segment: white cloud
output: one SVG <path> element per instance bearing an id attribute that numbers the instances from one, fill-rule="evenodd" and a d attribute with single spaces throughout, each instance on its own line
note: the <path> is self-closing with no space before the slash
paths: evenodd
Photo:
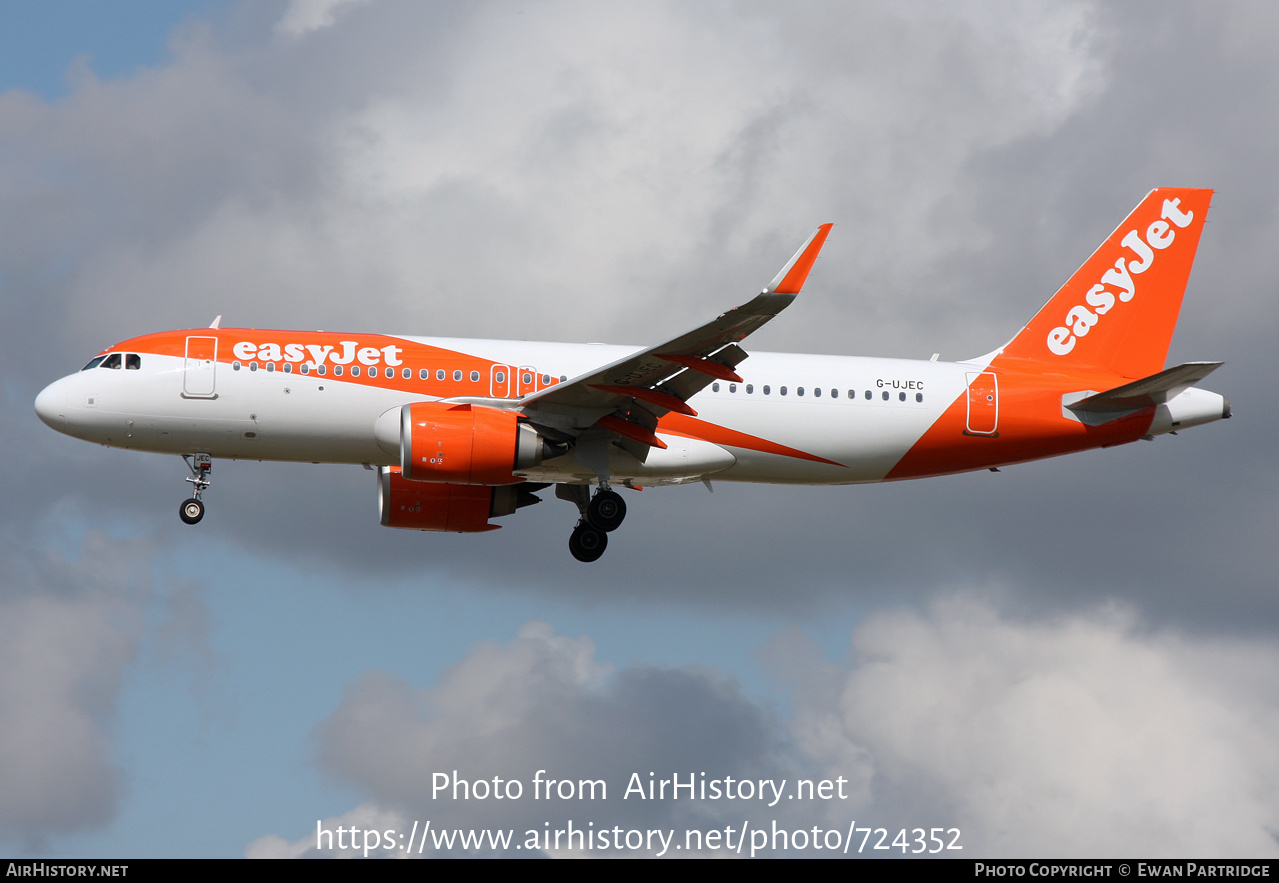
<path id="1" fill-rule="evenodd" d="M 711 672 L 623 669 L 608 675 L 587 640 L 556 637 L 545 624 L 529 624 L 510 645 L 480 644 L 430 689 L 418 690 L 385 675 L 367 675 L 349 688 L 340 706 L 321 728 L 322 766 L 367 796 L 359 818 L 391 813 L 376 824 L 432 819 L 434 826 L 540 828 L 547 822 L 670 828 L 709 827 L 748 820 L 759 826 L 846 828 L 850 820 L 888 829 L 959 828 L 964 857 L 1146 856 L 1254 857 L 1279 855 L 1279 759 L 1271 737 L 1279 723 L 1279 649 L 1267 642 L 1231 642 L 1141 631 L 1133 617 L 1110 608 L 1085 616 L 1018 622 L 969 597 L 954 597 L 923 612 L 903 610 L 875 613 L 855 630 L 848 664 L 821 663 L 794 632 L 769 648 L 774 667 L 790 677 L 795 717 L 784 724 Z M 766 806 L 757 802 L 621 801 L 628 771 L 689 772 L 750 777 L 844 779 L 847 799 Z M 527 786 L 539 768 L 556 777 L 598 777 L 610 783 L 606 802 L 480 801 L 433 796 L 432 771 L 458 772 L 462 778 L 518 778 Z M 275 836 L 254 842 L 249 851 L 297 854 L 313 849 L 310 835 L 292 844 Z"/>
<path id="2" fill-rule="evenodd" d="M 835 296 L 835 278 L 914 297 L 939 259 L 985 243 L 958 197 L 967 165 L 990 149 L 1057 127 L 1095 94 L 1099 80 L 1090 4 L 1070 4 L 1042 12 L 836 6 L 794 11 L 771 6 L 619 5 L 552 3 L 523 7 L 499 3 L 460 7 L 378 3 L 361 10 L 359 28 L 331 27 L 322 49 L 300 42 L 225 45 L 203 30 L 175 44 L 173 65 L 106 85 L 87 78 L 66 101 L 50 106 L 12 92 L 0 106 L 0 142 L 19 167 L 0 168 L 0 199 L 22 211 L 20 267 L 35 228 L 50 254 L 77 253 L 67 315 L 84 317 L 83 337 L 99 334 L 104 311 L 129 332 L 152 323 L 192 324 L 222 312 L 228 324 L 296 323 L 305 312 L 316 326 L 386 324 L 381 330 L 642 341 L 704 319 L 761 286 L 818 222 L 836 220 L 841 230 L 821 297 Z M 279 27 L 294 36 L 329 27 L 351 3 L 291 3 Z"/>
<path id="3" fill-rule="evenodd" d="M 364 803 L 342 816 L 318 820 L 315 833 L 296 841 L 288 841 L 275 835 L 260 838 L 249 845 L 244 857 L 252 859 L 315 858 L 319 857 L 336 858 L 385 858 L 388 852 L 383 848 L 381 834 L 387 830 L 410 831 L 413 824 L 401 814 L 381 808 L 371 803 Z M 378 837 L 365 837 L 364 831 L 377 831 Z M 358 836 L 348 833 L 350 829 L 359 830 Z M 347 829 L 339 834 L 338 828 Z"/>
<path id="4" fill-rule="evenodd" d="M 869 764 L 871 808 L 888 825 L 953 824 L 963 828 L 966 856 L 1273 856 L 1279 853 L 1279 755 L 1270 736 L 1279 725 L 1279 652 L 1272 642 L 1225 641 L 1143 632 L 1134 616 L 1110 609 L 1091 615 L 1032 622 L 1010 620 L 983 603 L 957 597 L 922 612 L 904 611 L 876 614 L 856 629 L 852 660 L 833 693 L 807 697 L 794 727 L 800 744 L 834 768 Z"/>
<path id="5" fill-rule="evenodd" d="M 289 6 L 276 25 L 276 31 L 290 38 L 299 38 L 311 32 L 332 26 L 341 14 L 345 14 L 353 7 L 370 2 L 370 0 L 290 0 Z"/>

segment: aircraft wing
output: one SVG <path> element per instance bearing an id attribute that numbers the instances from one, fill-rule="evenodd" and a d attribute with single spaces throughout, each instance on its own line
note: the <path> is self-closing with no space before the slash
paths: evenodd
<path id="1" fill-rule="evenodd" d="M 519 406 L 535 422 L 540 414 L 550 418 L 547 423 L 564 425 L 554 416 L 571 417 L 577 430 L 597 425 L 641 445 L 666 447 L 653 433 L 658 418 L 671 410 L 693 416 L 697 413 L 685 402 L 715 379 L 741 382 L 734 369 L 748 354 L 737 344 L 788 306 L 799 293 L 833 225 L 822 224 L 760 294 L 748 302 L 691 331 L 590 372 L 524 397 Z"/>

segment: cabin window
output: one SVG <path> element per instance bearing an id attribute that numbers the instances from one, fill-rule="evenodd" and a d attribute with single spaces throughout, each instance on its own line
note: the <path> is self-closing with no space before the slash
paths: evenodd
<path id="1" fill-rule="evenodd" d="M 324 364 L 320 364 L 316 369 L 317 374 L 322 376 L 326 374 L 327 369 Z"/>
<path id="2" fill-rule="evenodd" d="M 288 374 L 292 374 L 292 364 L 286 362 L 283 367 L 284 373 Z"/>
<path id="3" fill-rule="evenodd" d="M 787 388 L 786 386 L 782 386 L 779 391 L 781 396 L 786 396 L 787 394 Z"/>
<path id="4" fill-rule="evenodd" d="M 922 393 L 917 393 L 915 398 L 917 403 L 922 403 L 923 399 Z"/>
<path id="5" fill-rule="evenodd" d="M 495 375 L 495 381 L 500 384 L 505 382 L 505 373 L 501 371 L 497 371 Z"/>
<path id="6" fill-rule="evenodd" d="M 838 391 L 835 389 L 831 389 L 830 392 L 830 396 L 833 400 L 834 399 L 838 397 Z"/>
<path id="7" fill-rule="evenodd" d="M 532 374 L 526 372 L 522 376 L 522 384 L 527 386 L 532 384 Z"/>
<path id="8" fill-rule="evenodd" d="M 865 396 L 864 396 L 866 400 L 871 400 L 872 398 L 872 391 L 868 389 L 865 393 Z"/>
<path id="9" fill-rule="evenodd" d="M 544 385 L 549 385 L 551 381 L 550 375 L 543 374 L 541 383 Z"/>
<path id="10" fill-rule="evenodd" d="M 300 367 L 300 373 L 305 375 L 309 373 L 310 368 L 308 363 L 303 363 Z"/>
<path id="11" fill-rule="evenodd" d="M 729 386 L 729 392 L 731 393 L 735 393 L 737 388 L 736 384 L 734 383 L 730 383 Z"/>
<path id="12" fill-rule="evenodd" d="M 745 390 L 747 394 L 752 394 L 754 389 L 753 384 L 746 384 Z"/>
<path id="13" fill-rule="evenodd" d="M 762 387 L 762 391 L 764 395 L 769 395 L 771 391 L 769 384 Z"/>
<path id="14" fill-rule="evenodd" d="M 351 376 L 354 377 L 359 377 L 361 374 L 361 370 L 359 365 L 353 365 L 350 370 Z"/>
<path id="15" fill-rule="evenodd" d="M 256 372 L 258 369 L 258 365 L 256 361 L 249 362 L 249 370 L 252 372 Z"/>
<path id="16" fill-rule="evenodd" d="M 274 373 L 276 369 L 276 366 L 274 362 L 265 363 L 265 368 L 268 373 Z"/>
<path id="17" fill-rule="evenodd" d="M 904 392 L 900 392 L 899 395 L 899 400 L 904 402 L 905 400 L 906 402 L 906 393 Z"/>
<path id="18" fill-rule="evenodd" d="M 444 381 L 446 378 L 446 373 L 444 369 L 437 369 L 436 374 L 436 381 Z"/>
<path id="19" fill-rule="evenodd" d="M 335 376 L 342 376 L 344 371 L 343 366 L 339 365 L 335 365 L 333 372 Z"/>
<path id="20" fill-rule="evenodd" d="M 714 382 L 712 385 L 712 392 L 719 392 L 720 386 L 718 382 Z"/>
<path id="21" fill-rule="evenodd" d="M 815 388 L 814 391 L 814 396 L 819 398 L 822 394 L 821 388 Z"/>
<path id="22" fill-rule="evenodd" d="M 797 389 L 797 395 L 802 397 L 804 395 L 805 391 L 804 387 L 800 387 L 798 388 Z"/>
<path id="23" fill-rule="evenodd" d="M 385 377 L 388 379 L 394 379 L 395 375 L 395 370 L 391 367 L 387 367 L 385 370 Z"/>
<path id="24" fill-rule="evenodd" d="M 237 360 L 232 362 L 232 367 L 234 371 L 239 371 L 241 368 L 241 363 Z"/>
<path id="25" fill-rule="evenodd" d="M 419 380 L 428 380 L 430 375 L 429 369 L 422 368 L 419 372 Z"/>
<path id="26" fill-rule="evenodd" d="M 478 382 L 480 378 L 480 375 L 478 371 L 470 371 L 470 378 L 471 382 Z"/>
<path id="27" fill-rule="evenodd" d="M 847 392 L 847 398 L 851 399 L 855 399 L 856 395 L 855 390 L 849 389 Z"/>
<path id="28" fill-rule="evenodd" d="M 885 391 L 882 394 L 882 398 L 884 401 L 888 401 L 890 397 L 890 396 L 889 392 Z"/>
<path id="29" fill-rule="evenodd" d="M 462 371 L 458 370 L 454 370 L 453 375 L 453 381 L 458 382 L 462 380 Z"/>

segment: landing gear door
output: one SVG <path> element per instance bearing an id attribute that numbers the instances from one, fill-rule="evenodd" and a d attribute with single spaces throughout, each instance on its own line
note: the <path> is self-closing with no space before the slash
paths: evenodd
<path id="1" fill-rule="evenodd" d="M 998 435 L 998 386 L 996 374 L 990 372 L 968 374 L 967 405 L 967 420 L 965 434 L 994 437 Z"/>
<path id="2" fill-rule="evenodd" d="M 191 336 L 186 338 L 186 346 L 183 395 L 189 398 L 216 398 L 215 379 L 218 341 L 217 337 Z"/>

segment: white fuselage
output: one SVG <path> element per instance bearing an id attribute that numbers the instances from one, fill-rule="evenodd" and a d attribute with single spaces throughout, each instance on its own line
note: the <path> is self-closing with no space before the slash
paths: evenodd
<path id="1" fill-rule="evenodd" d="M 964 389 L 983 364 L 755 352 L 738 370 L 745 383 L 716 382 L 689 400 L 701 421 L 812 455 L 808 459 L 657 430 L 669 448 L 651 450 L 644 463 L 617 447 L 610 463 L 615 479 L 654 484 L 696 480 L 713 473 L 717 480 L 818 484 L 880 481 Z M 257 363 L 216 363 L 211 381 L 213 396 L 185 397 L 186 359 L 145 353 L 137 370 L 88 369 L 63 378 L 42 391 L 36 408 L 46 423 L 72 436 L 110 446 L 174 454 L 206 452 L 217 458 L 394 465 L 400 456 L 379 443 L 374 429 L 380 418 L 410 402 L 432 400 L 418 391 L 371 386 L 353 378 L 269 371 Z M 577 376 L 636 351 L 637 347 L 514 341 L 413 338 L 403 340 L 464 352 L 499 366 L 526 366 L 557 379 Z M 537 481 L 584 481 L 593 475 L 569 454 L 520 474 Z M 490 396 L 490 375 L 480 374 L 465 395 Z"/>

